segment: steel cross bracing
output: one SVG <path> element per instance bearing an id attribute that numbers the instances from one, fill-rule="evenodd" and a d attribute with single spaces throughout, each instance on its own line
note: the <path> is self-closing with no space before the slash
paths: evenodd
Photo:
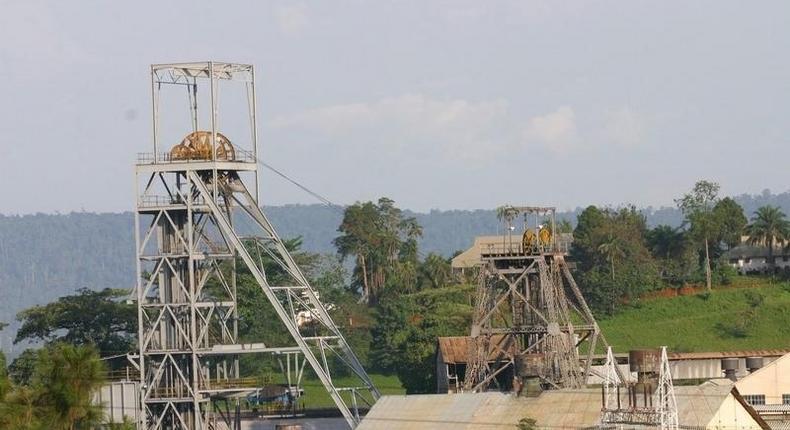
<path id="1" fill-rule="evenodd" d="M 500 265 L 490 260 L 483 268 L 479 283 L 472 335 L 475 350 L 471 354 L 465 382 L 465 390 L 480 391 L 487 389 L 491 383 L 499 385 L 497 376 L 507 371 L 511 377 L 537 376 L 543 383 L 556 388 L 572 388 L 585 386 L 596 344 L 600 335 L 598 327 L 570 273 L 562 255 L 541 254 L 537 256 L 519 257 L 519 268 L 510 264 Z M 580 361 L 579 346 L 586 345 L 585 359 Z"/>
<path id="2" fill-rule="evenodd" d="M 482 265 L 477 290 L 476 304 L 471 333 L 473 340 L 463 387 L 468 391 L 483 391 L 495 385 L 500 390 L 521 392 L 527 380 L 538 379 L 542 388 L 573 388 L 585 386 L 591 371 L 592 358 L 599 339 L 605 344 L 596 322 L 571 274 L 563 254 L 557 251 L 553 236 L 539 246 L 522 245 L 520 237 L 514 240 L 507 236 L 503 245 L 481 250 Z M 549 215 L 554 231 L 553 208 L 523 207 L 506 206 L 503 212 L 508 225 L 505 231 L 513 231 L 512 222 L 520 214 Z"/>
<path id="3" fill-rule="evenodd" d="M 679 426 L 679 417 L 670 368 L 665 346 L 662 346 L 659 366 L 657 387 L 654 393 L 644 395 L 652 397 L 649 405 L 639 405 L 632 387 L 629 392 L 629 386 L 633 384 L 623 380 L 621 375 L 613 375 L 617 366 L 610 348 L 607 352 L 606 375 L 603 385 L 603 397 L 601 421 L 602 426 L 613 425 L 643 425 L 657 427 L 662 430 L 677 430 Z M 633 400 L 621 402 L 621 387 L 624 394 L 628 392 L 628 397 L 633 396 Z"/>
<path id="4" fill-rule="evenodd" d="M 360 421 L 358 404 L 371 406 L 380 395 L 306 278 L 245 186 L 232 171 L 214 181 L 212 171 L 188 170 L 152 173 L 149 184 L 160 180 L 171 193 L 164 198 L 154 199 L 144 193 L 138 204 L 138 218 L 146 216 L 151 220 L 148 228 L 139 238 L 140 261 L 151 267 L 139 292 L 141 327 L 141 351 L 144 386 L 143 400 L 150 428 L 159 428 L 164 421 L 167 427 L 200 428 L 200 423 L 208 422 L 207 403 L 212 393 L 238 391 L 232 384 L 238 376 L 237 354 L 256 351 L 237 344 L 235 270 L 231 270 L 237 255 L 256 280 L 296 345 L 282 348 L 263 347 L 266 351 L 279 352 L 298 348 L 352 427 Z M 271 285 L 260 258 L 263 253 L 289 275 L 287 285 Z M 332 381 L 333 368 L 343 367 L 360 380 L 357 386 L 339 387 Z M 259 231 L 254 237 L 242 239 L 233 224 L 244 219 Z M 308 313 L 317 324 L 306 330 L 298 325 L 299 316 Z M 220 353 L 232 357 L 228 361 L 216 358 Z M 208 367 L 209 358 L 215 370 Z"/>
<path id="5" fill-rule="evenodd" d="M 360 421 L 359 406 L 371 406 L 380 395 L 310 284 L 259 207 L 255 110 L 254 72 L 251 65 L 208 62 L 152 65 L 154 152 L 139 156 L 136 169 L 137 201 L 135 215 L 138 281 L 137 285 L 140 393 L 143 410 L 138 429 L 239 429 L 239 398 L 260 388 L 241 377 L 238 358 L 242 354 L 265 354 L 288 358 L 285 371 L 289 387 L 301 382 L 305 361 L 325 387 L 352 429 Z M 175 156 L 173 150 L 160 153 L 159 118 L 159 91 L 163 85 L 187 86 L 192 130 L 184 130 L 184 134 L 200 132 L 197 84 L 210 80 L 209 102 L 210 126 L 203 134 L 210 136 L 208 155 Z M 268 300 L 292 342 L 284 345 L 239 342 L 237 270 L 246 270 Z M 233 144 L 233 152 L 218 153 L 218 82 L 240 80 L 245 86 L 251 127 L 248 146 Z M 338 386 L 333 378 L 337 373 L 356 381 L 348 386 Z M 250 178 L 256 192 L 251 193 L 242 178 Z M 253 235 L 240 236 L 238 225 Z M 298 355 L 304 356 L 297 371 Z"/>

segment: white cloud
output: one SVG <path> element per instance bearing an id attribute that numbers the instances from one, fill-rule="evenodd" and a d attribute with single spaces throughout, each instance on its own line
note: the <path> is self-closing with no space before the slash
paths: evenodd
<path id="1" fill-rule="evenodd" d="M 641 145 L 644 140 L 645 125 L 642 116 L 632 110 L 629 106 L 620 109 L 608 112 L 606 115 L 604 127 L 604 137 L 610 142 L 623 147 L 635 147 Z"/>
<path id="2" fill-rule="evenodd" d="M 298 5 L 281 6 L 276 9 L 275 14 L 277 24 L 281 32 L 288 35 L 298 34 L 308 26 L 309 22 L 308 10 L 305 5 L 298 4 Z"/>
<path id="3" fill-rule="evenodd" d="M 273 118 L 267 125 L 274 130 L 313 132 L 330 140 L 333 145 L 346 145 L 351 150 L 367 154 L 410 159 L 429 158 L 439 161 L 460 161 L 466 164 L 480 164 L 535 151 L 544 151 L 564 158 L 577 151 L 601 151 L 609 147 L 634 147 L 642 142 L 644 126 L 641 116 L 627 108 L 606 112 L 598 116 L 601 120 L 589 122 L 584 129 L 573 107 L 565 105 L 552 111 L 531 117 L 524 123 L 517 120 L 518 115 L 505 100 L 470 101 L 463 99 L 440 99 L 421 94 L 407 94 L 373 101 L 331 105 Z"/>
<path id="4" fill-rule="evenodd" d="M 523 141 L 527 146 L 539 145 L 544 147 L 555 153 L 565 154 L 578 142 L 579 138 L 577 132 L 575 113 L 571 107 L 566 106 L 562 106 L 555 111 L 544 115 L 532 117 L 524 128 L 522 135 Z"/>
<path id="5" fill-rule="evenodd" d="M 508 103 L 503 100 L 473 102 L 461 99 L 443 100 L 433 98 L 420 94 L 407 94 L 401 96 L 381 99 L 377 101 L 333 105 L 275 118 L 269 125 L 274 128 L 294 128 L 311 129 L 336 137 L 349 138 L 356 141 L 364 141 L 367 146 L 373 144 L 380 150 L 399 152 L 407 149 L 438 150 L 450 158 L 475 159 L 497 145 L 507 143 L 498 137 L 508 112 Z"/>

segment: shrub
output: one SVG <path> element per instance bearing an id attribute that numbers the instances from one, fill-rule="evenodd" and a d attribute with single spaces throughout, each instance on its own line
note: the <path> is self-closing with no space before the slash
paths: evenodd
<path id="1" fill-rule="evenodd" d="M 519 420 L 517 427 L 518 430 L 533 430 L 537 428 L 536 422 L 537 424 L 537 422 L 534 418 L 526 417 Z"/>

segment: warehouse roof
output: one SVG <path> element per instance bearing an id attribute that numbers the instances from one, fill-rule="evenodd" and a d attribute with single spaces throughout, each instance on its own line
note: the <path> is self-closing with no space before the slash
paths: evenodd
<path id="1" fill-rule="evenodd" d="M 597 426 L 600 422 L 601 408 L 601 389 L 548 390 L 537 397 L 517 397 L 499 392 L 400 396 L 383 396 L 373 407 L 359 426 L 360 430 L 438 429 L 447 428 L 470 429 L 476 428 L 497 429 L 511 429 L 523 418 L 529 417 L 535 419 L 539 428 L 580 428 Z M 703 384 L 699 386 L 689 386 L 675 387 L 680 425 L 686 427 L 704 428 L 708 425 L 731 394 L 736 398 L 738 405 L 746 409 L 759 428 L 768 429 L 767 425 L 740 396 L 732 385 Z"/>
<path id="2" fill-rule="evenodd" d="M 684 360 L 703 360 L 729 358 L 764 357 L 779 357 L 784 355 L 790 353 L 790 349 L 761 349 L 757 350 L 722 351 L 702 352 L 668 352 L 668 358 L 671 361 Z M 455 336 L 453 337 L 439 337 L 437 341 L 437 347 L 443 362 L 455 364 L 460 363 L 466 363 L 471 344 L 471 337 L 467 336 Z M 605 359 L 606 355 L 595 355 L 594 359 Z M 627 358 L 628 354 L 619 353 L 614 356 Z M 494 336 L 495 340 L 499 336 Z"/>
<path id="3" fill-rule="evenodd" d="M 438 351 L 441 356 L 442 362 L 450 364 L 466 363 L 474 345 L 471 337 L 467 336 L 456 336 L 452 337 L 438 337 Z M 504 350 L 513 349 L 512 337 L 507 340 L 507 344 L 500 345 L 500 349 Z M 498 344 L 502 339 L 504 335 L 494 335 L 492 338 L 492 344 Z M 492 349 L 490 359 L 495 359 L 497 355 L 497 351 Z"/>

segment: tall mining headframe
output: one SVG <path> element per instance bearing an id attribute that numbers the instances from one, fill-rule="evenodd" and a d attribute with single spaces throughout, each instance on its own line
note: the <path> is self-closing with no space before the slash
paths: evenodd
<path id="1" fill-rule="evenodd" d="M 310 366 L 352 429 L 360 422 L 359 406 L 372 405 L 380 395 L 317 294 L 261 209 L 254 70 L 251 65 L 211 62 L 152 65 L 151 74 L 153 105 L 153 152 L 139 154 L 135 170 L 136 196 L 135 220 L 139 354 L 135 359 L 141 378 L 140 400 L 142 407 L 138 429 L 239 429 L 239 398 L 256 388 L 256 382 L 240 375 L 239 357 L 245 354 L 271 355 L 288 360 L 288 369 L 302 375 L 305 363 Z M 247 339 L 242 343 L 239 335 L 238 272 L 242 271 L 257 284 L 274 312 L 281 331 L 290 340 L 281 344 Z M 342 374 L 354 382 L 340 386 L 334 376 Z M 220 88 L 224 98 L 220 109 Z"/>
<path id="2" fill-rule="evenodd" d="M 467 369 L 464 382 L 464 390 L 477 392 L 493 389 L 533 395 L 545 389 L 578 388 L 586 385 L 596 347 L 599 341 L 605 344 L 596 321 L 572 275 L 565 257 L 566 251 L 558 239 L 555 207 L 517 207 L 508 205 L 498 208 L 498 215 L 503 225 L 502 242 L 480 248 L 481 260 Z"/>

